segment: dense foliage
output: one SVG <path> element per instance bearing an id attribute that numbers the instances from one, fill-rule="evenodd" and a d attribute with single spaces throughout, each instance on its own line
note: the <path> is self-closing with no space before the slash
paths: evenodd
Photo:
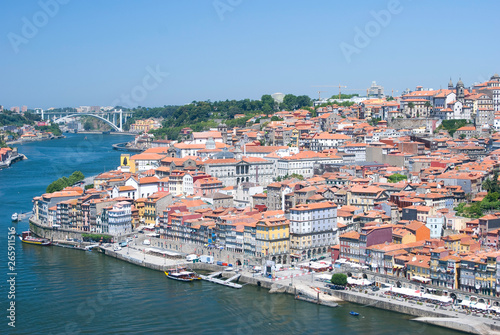
<path id="1" fill-rule="evenodd" d="M 75 171 L 68 177 L 62 177 L 48 185 L 48 186 L 46 190 L 47 193 L 51 193 L 63 190 L 66 187 L 71 186 L 84 179 L 84 176 L 81 171 Z"/>
<path id="2" fill-rule="evenodd" d="M 173 140 L 180 139 L 179 135 L 182 128 L 188 127 L 195 131 L 201 131 L 216 127 L 220 122 L 224 122 L 228 128 L 239 127 L 245 126 L 247 121 L 254 116 L 262 114 L 269 115 L 281 109 L 291 110 L 311 106 L 312 102 L 308 96 L 296 96 L 289 94 L 285 96 L 282 104 L 278 104 L 270 95 L 263 95 L 260 100 L 254 100 L 246 99 L 240 100 L 212 101 L 194 101 L 189 104 L 181 106 L 166 106 L 161 109 L 152 109 L 156 112 L 140 110 L 138 114 L 134 115 L 134 118 L 157 117 L 164 117 L 165 119 L 160 129 L 150 131 L 157 138 L 167 138 Z M 234 118 L 235 114 L 244 114 L 244 117 Z"/>
<path id="3" fill-rule="evenodd" d="M 82 234 L 83 241 L 88 242 L 102 242 L 107 243 L 112 242 L 113 237 L 109 235 L 103 234 Z"/>
<path id="4" fill-rule="evenodd" d="M 443 129 L 447 130 L 451 137 L 456 131 L 456 130 L 468 124 L 468 121 L 464 119 L 459 119 L 457 120 L 443 120 L 441 124 L 437 129 L 438 130 Z"/>
<path id="5" fill-rule="evenodd" d="M 167 118 L 173 114 L 173 112 L 179 108 L 179 106 L 166 106 L 161 107 L 156 107 L 152 108 L 146 107 L 141 107 L 133 108 L 134 116 L 126 121 L 122 127 L 126 130 L 130 130 L 130 125 L 134 123 L 137 119 L 158 118 Z M 117 105 L 116 109 L 126 109 L 126 108 L 118 106 Z"/>
<path id="6" fill-rule="evenodd" d="M 340 94 L 340 98 L 341 100 L 346 99 L 350 99 L 354 97 L 358 97 L 360 95 L 358 94 Z M 330 99 L 339 99 L 339 95 L 337 94 L 333 95 L 332 96 Z"/>
<path id="7" fill-rule="evenodd" d="M 335 273 L 337 274 L 333 274 L 331 279 L 331 283 L 335 285 L 343 286 L 347 285 L 347 275 L 342 273 Z"/>
<path id="8" fill-rule="evenodd" d="M 62 135 L 62 131 L 60 129 L 58 124 L 56 123 L 52 123 L 48 126 L 35 126 L 35 129 L 45 132 L 51 132 L 54 136 L 58 136 Z"/>
<path id="9" fill-rule="evenodd" d="M 408 178 L 404 175 L 400 174 L 396 173 L 397 174 L 393 174 L 387 177 L 387 180 L 391 183 L 396 183 L 403 180 L 405 180 Z"/>
<path id="10" fill-rule="evenodd" d="M 487 179 L 483 184 L 483 188 L 488 192 L 486 196 L 479 202 L 475 202 L 471 204 L 461 203 L 456 207 L 454 209 L 458 215 L 471 218 L 478 218 L 483 216 L 485 211 L 497 210 L 500 209 L 500 203 L 499 199 L 500 195 L 500 184 L 498 180 L 498 171 L 495 171 L 492 179 Z"/>
<path id="11" fill-rule="evenodd" d="M 39 115 L 28 112 L 24 113 L 24 116 L 10 111 L 3 111 L 0 115 L 0 126 L 12 125 L 18 127 L 20 127 L 26 124 L 33 125 L 35 121 L 41 121 L 41 117 Z"/>

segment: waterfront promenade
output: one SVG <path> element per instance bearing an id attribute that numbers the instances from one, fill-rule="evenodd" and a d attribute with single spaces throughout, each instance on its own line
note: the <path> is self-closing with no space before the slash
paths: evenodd
<path id="1" fill-rule="evenodd" d="M 500 316 L 496 316 L 477 313 L 469 313 L 455 305 L 447 306 L 441 306 L 433 304 L 421 304 L 407 299 L 396 297 L 386 294 L 387 289 L 376 292 L 371 292 L 362 288 L 357 288 L 349 290 L 341 291 L 337 291 L 326 289 L 325 290 L 345 301 L 356 303 L 361 305 L 359 311 L 362 315 L 362 309 L 368 307 L 374 307 L 402 313 L 412 315 L 417 317 L 414 321 L 422 322 L 453 329 L 476 334 L 500 334 Z"/>
<path id="2" fill-rule="evenodd" d="M 285 265 L 282 270 L 276 271 L 274 278 L 265 277 L 260 273 L 255 273 L 250 266 L 235 266 L 234 267 L 241 276 L 239 282 L 263 287 L 272 290 L 270 292 L 295 294 L 301 292 L 314 299 L 318 289 L 326 293 L 321 295 L 322 300 L 338 301 L 340 300 L 360 304 L 360 308 L 373 307 L 419 317 L 416 321 L 420 321 L 453 329 L 478 334 L 496 334 L 500 327 L 500 320 L 493 315 L 469 314 L 462 310 L 458 310 L 454 307 L 446 307 L 429 304 L 422 304 L 401 298 L 388 296 L 384 291 L 374 292 L 369 291 L 365 288 L 342 291 L 332 291 L 325 286 L 325 279 L 320 279 L 318 273 L 310 272 L 306 269 L 295 268 Z M 117 248 L 117 244 L 106 244 L 99 246 L 106 255 L 137 265 L 159 271 L 163 271 L 179 265 L 188 266 L 195 270 L 216 271 L 221 271 L 225 268 L 214 264 L 194 263 L 187 263 L 184 256 L 189 253 L 206 254 L 207 249 L 202 246 L 186 244 L 178 245 L 178 241 L 162 240 L 163 246 L 144 234 L 138 234 L 137 237 L 132 238 L 127 247 Z M 403 278 L 391 278 L 364 270 L 342 267 L 344 268 L 334 268 L 334 272 L 364 272 L 369 278 L 380 283 L 401 280 L 406 286 L 418 284 L 408 282 Z M 216 261 L 227 262 L 243 258 L 241 254 L 210 249 Z M 224 272 L 223 276 L 228 278 L 235 272 Z M 262 265 L 253 259 L 251 265 Z M 143 244 L 146 239 L 151 239 L 151 244 Z M 158 255 L 158 251 L 165 252 L 164 256 Z M 490 297 L 492 301 L 497 299 Z"/>
<path id="3" fill-rule="evenodd" d="M 274 293 L 284 293 L 295 294 L 299 291 L 315 299 L 318 289 L 322 292 L 321 300 L 339 302 L 341 307 L 343 301 L 359 304 L 358 313 L 363 314 L 363 308 L 373 307 L 415 316 L 414 321 L 427 323 L 456 330 L 477 334 L 500 334 L 500 317 L 488 314 L 472 313 L 462 310 L 458 305 L 442 306 L 434 304 L 422 303 L 390 295 L 388 289 L 374 292 L 365 287 L 353 288 L 346 290 L 331 290 L 326 286 L 324 280 L 318 279 L 319 273 L 309 272 L 303 269 L 285 267 L 284 270 L 276 273 L 276 278 L 265 277 L 260 273 L 253 272 L 251 268 L 241 266 L 235 268 L 241 276 L 240 283 L 246 283 L 261 286 L 269 289 Z M 130 245 L 119 250 L 113 250 L 113 245 L 102 246 L 106 255 L 120 259 L 131 263 L 160 271 L 164 271 L 173 266 L 181 265 L 190 267 L 196 270 L 221 271 L 225 268 L 214 264 L 194 263 L 187 263 L 183 257 L 175 259 L 154 255 L 147 251 L 152 248 L 141 243 L 145 239 L 140 237 L 129 243 Z M 223 272 L 223 276 L 227 278 L 232 276 L 235 272 Z"/>

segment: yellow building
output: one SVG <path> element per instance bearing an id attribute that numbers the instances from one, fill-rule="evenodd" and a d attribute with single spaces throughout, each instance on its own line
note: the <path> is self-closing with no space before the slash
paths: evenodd
<path id="1" fill-rule="evenodd" d="M 148 196 L 148 198 L 144 200 L 143 215 L 144 223 L 148 225 L 153 224 L 153 225 L 157 223 L 156 221 L 157 217 L 163 212 L 171 202 L 172 197 L 170 193 L 166 192 L 157 192 Z"/>
<path id="2" fill-rule="evenodd" d="M 299 147 L 300 132 L 299 131 L 297 128 L 294 128 L 292 131 L 292 133 L 290 139 L 290 145 L 293 147 Z"/>
<path id="3" fill-rule="evenodd" d="M 289 221 L 284 217 L 279 218 L 271 218 L 259 221 L 256 226 L 256 254 L 261 257 L 265 257 L 267 256 L 271 259 L 276 261 L 279 263 L 287 263 L 287 256 L 289 252 Z"/>
<path id="4" fill-rule="evenodd" d="M 135 173 L 135 163 L 133 164 L 131 163 L 130 158 L 130 154 L 121 154 L 120 159 L 120 169 L 125 172 L 128 172 Z"/>
<path id="5" fill-rule="evenodd" d="M 467 236 L 466 234 L 454 234 L 456 235 L 451 235 L 443 237 L 442 236 L 442 240 L 445 242 L 445 246 L 448 250 L 452 250 L 455 252 L 460 252 L 461 243 L 461 239 L 464 237 L 468 237 Z"/>
<path id="6" fill-rule="evenodd" d="M 140 198 L 135 201 L 135 205 L 138 211 L 138 215 L 139 223 L 142 224 L 145 222 L 145 204 L 147 200 L 147 198 Z"/>
<path id="7" fill-rule="evenodd" d="M 407 269 L 407 275 L 409 279 L 414 279 L 421 278 L 430 279 L 430 256 L 420 255 L 414 255 L 411 260 L 406 263 Z"/>
<path id="8" fill-rule="evenodd" d="M 409 243 L 416 242 L 416 236 L 408 230 L 403 228 L 393 228 L 393 243 L 396 244 L 405 244 Z"/>
<path id="9" fill-rule="evenodd" d="M 153 129 L 157 129 L 162 126 L 161 125 L 158 121 L 156 121 L 153 119 L 148 119 L 144 120 L 136 120 L 136 122 L 135 123 L 130 125 L 130 131 L 133 132 L 139 132 L 137 133 L 144 132 L 149 132 L 149 130 Z"/>

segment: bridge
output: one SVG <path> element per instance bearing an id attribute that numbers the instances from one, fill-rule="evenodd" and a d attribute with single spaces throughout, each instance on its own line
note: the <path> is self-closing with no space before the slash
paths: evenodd
<path id="1" fill-rule="evenodd" d="M 55 112 L 49 111 L 45 111 L 41 113 L 42 120 L 51 120 L 55 122 L 58 122 L 70 117 L 75 117 L 88 116 L 96 118 L 103 121 L 107 124 L 111 126 L 115 131 L 119 132 L 123 132 L 123 125 L 127 120 L 129 118 L 133 116 L 133 111 L 124 111 L 120 110 L 116 110 L 93 112 L 86 112 L 76 113 L 73 111 L 61 111 Z"/>

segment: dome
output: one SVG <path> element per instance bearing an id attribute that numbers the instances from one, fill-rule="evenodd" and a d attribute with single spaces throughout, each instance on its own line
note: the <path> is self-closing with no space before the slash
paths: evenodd
<path id="1" fill-rule="evenodd" d="M 464 84 L 460 78 L 459 81 L 457 83 L 457 87 L 464 87 Z"/>

